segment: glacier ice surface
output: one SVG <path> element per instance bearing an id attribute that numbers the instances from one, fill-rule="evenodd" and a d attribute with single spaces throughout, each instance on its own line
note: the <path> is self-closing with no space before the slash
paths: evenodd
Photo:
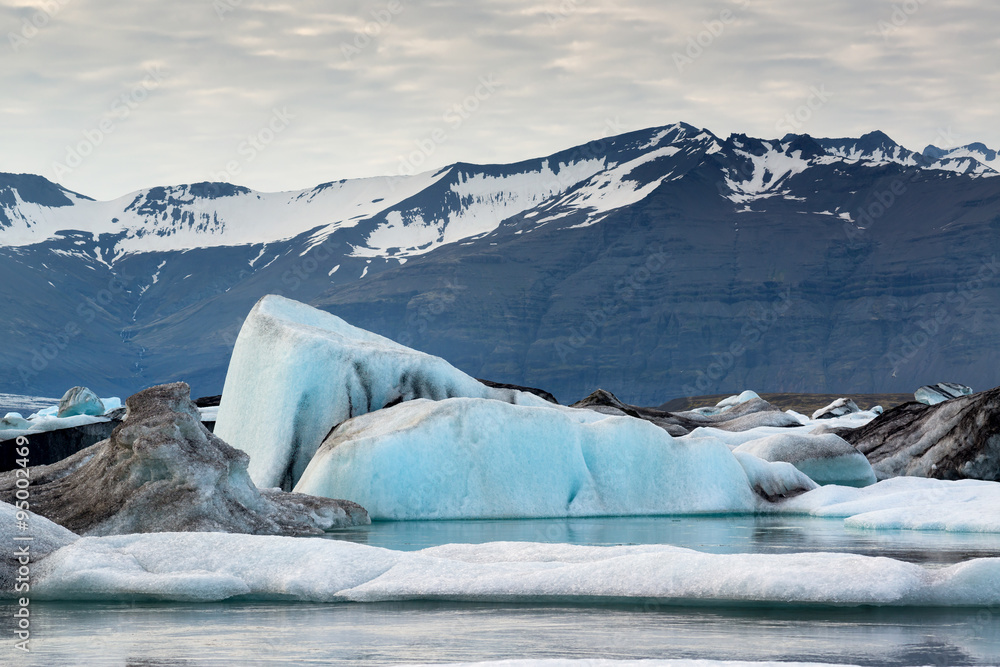
<path id="1" fill-rule="evenodd" d="M 320 448 L 295 487 L 296 492 L 349 499 L 364 506 L 375 519 L 443 519 L 590 516 L 755 511 L 759 501 L 741 464 L 722 442 L 677 440 L 658 427 L 643 420 L 557 406 L 523 406 L 488 399 L 454 398 L 440 401 L 416 400 L 353 418 L 336 429 Z M 762 461 L 756 470 L 757 477 L 766 477 L 771 466 Z M 785 470 L 772 483 L 776 490 L 785 489 Z"/>
<path id="2" fill-rule="evenodd" d="M 381 336 L 350 325 L 334 315 L 276 295 L 264 296 L 253 308 L 241 328 L 229 366 L 214 432 L 227 442 L 251 455 L 249 474 L 258 486 L 292 488 L 321 444 L 333 428 L 348 418 L 378 410 L 393 402 L 424 398 L 437 400 L 457 396 L 489 398 L 532 405 L 545 403 L 542 399 L 523 392 L 487 387 L 442 359 L 406 347 Z"/>

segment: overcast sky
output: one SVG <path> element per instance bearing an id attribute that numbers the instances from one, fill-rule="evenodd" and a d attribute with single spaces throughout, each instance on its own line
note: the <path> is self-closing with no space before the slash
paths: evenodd
<path id="1" fill-rule="evenodd" d="M 37 173 L 100 200 L 150 186 L 220 179 L 266 191 L 308 188 L 325 181 L 436 168 L 458 161 L 492 163 L 538 157 L 612 133 L 684 121 L 726 137 L 733 131 L 773 139 L 792 129 L 817 136 L 854 136 L 879 128 L 909 148 L 980 141 L 1000 149 L 1000 60 L 1000 4 L 986 0 L 845 0 L 824 3 L 782 0 L 676 2 L 671 0 L 412 0 L 263 2 L 254 0 L 0 0 L 0 82 L 0 171 Z"/>

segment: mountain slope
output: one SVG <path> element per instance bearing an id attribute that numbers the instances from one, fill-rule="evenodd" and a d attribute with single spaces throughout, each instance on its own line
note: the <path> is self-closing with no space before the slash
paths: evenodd
<path id="1" fill-rule="evenodd" d="M 551 389 L 561 400 L 573 401 L 600 385 L 633 404 L 657 404 L 680 394 L 708 394 L 750 387 L 768 391 L 903 392 L 945 378 L 980 387 L 997 385 L 1000 268 L 993 259 L 1000 247 L 1000 183 L 986 147 L 911 152 L 877 131 L 856 139 L 817 139 L 801 134 L 768 141 L 736 134 L 724 140 L 689 125 L 678 124 L 610 137 L 543 158 L 507 165 L 456 165 L 416 176 L 334 182 L 297 192 L 259 193 L 224 183 L 152 188 L 109 202 L 95 202 L 36 177 L 0 175 L 0 280 L 10 315 L 0 326 L 0 391 L 56 395 L 72 384 L 88 384 L 101 394 L 128 393 L 151 384 L 183 378 L 200 394 L 218 393 L 241 320 L 262 294 L 277 293 L 333 311 L 349 321 L 445 358 L 475 376 Z"/>

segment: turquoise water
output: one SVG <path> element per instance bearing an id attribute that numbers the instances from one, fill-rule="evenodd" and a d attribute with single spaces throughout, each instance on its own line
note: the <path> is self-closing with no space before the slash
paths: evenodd
<path id="1" fill-rule="evenodd" d="M 374 604 L 221 603 L 213 604 L 122 603 L 118 604 L 32 603 L 32 654 L 14 653 L 9 605 L 0 611 L 0 636 L 4 637 L 2 664 L 47 665 L 265 665 L 288 664 L 377 665 L 524 658 L 686 658 L 836 662 L 869 665 L 967 665 L 1000 664 L 1000 610 L 948 609 L 672 607 L 642 602 L 612 605 L 535 605 L 413 602 Z M 841 521 L 799 517 L 663 517 L 655 518 L 381 523 L 328 536 L 407 551 L 445 543 L 518 540 L 593 545 L 663 543 L 719 553 L 777 553 L 811 551 L 842 551 L 886 556 L 935 565 L 1000 554 L 1000 535 L 969 535 L 898 531 L 882 533 L 844 530 Z"/>
<path id="2" fill-rule="evenodd" d="M 451 543 L 482 543 L 500 541 L 522 541 L 600 546 L 632 544 L 667 544 L 713 553 L 758 553 L 843 552 L 885 557 L 925 564 L 950 564 L 973 558 L 1000 556 L 1000 534 L 949 533 L 938 531 L 874 531 L 846 529 L 841 520 L 799 516 L 686 516 L 574 519 L 395 522 L 377 522 L 369 526 L 330 533 L 327 537 L 398 550 L 409 551 Z"/>

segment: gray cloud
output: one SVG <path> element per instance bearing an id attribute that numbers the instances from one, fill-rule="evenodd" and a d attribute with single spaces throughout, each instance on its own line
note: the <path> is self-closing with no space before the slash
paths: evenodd
<path id="1" fill-rule="evenodd" d="M 817 87 L 830 94 L 796 129 L 819 136 L 848 136 L 880 128 L 913 150 L 941 140 L 941 134 L 1000 147 L 993 111 L 1000 101 L 1000 77 L 994 65 L 1000 7 L 989 3 L 937 0 L 813 3 L 773 0 L 687 2 L 652 0 L 436 0 L 272 3 L 238 0 L 112 3 L 105 0 L 0 0 L 0 83 L 3 87 L 0 170 L 39 173 L 92 197 L 111 198 L 145 186 L 206 180 L 236 164 L 231 181 L 264 190 L 297 189 L 331 179 L 395 173 L 419 160 L 421 168 L 436 168 L 456 161 L 503 162 L 535 157 L 599 137 L 613 118 L 628 130 L 685 120 L 724 136 L 736 131 L 769 138 L 784 134 L 782 120 L 806 103 Z M 279 132 L 267 133 L 276 109 L 292 117 Z M 501 82 L 496 92 L 475 97 L 483 78 Z M 62 171 L 72 152 L 89 144 L 77 167 Z M 151 71 L 162 73 L 162 80 L 142 91 Z"/>

